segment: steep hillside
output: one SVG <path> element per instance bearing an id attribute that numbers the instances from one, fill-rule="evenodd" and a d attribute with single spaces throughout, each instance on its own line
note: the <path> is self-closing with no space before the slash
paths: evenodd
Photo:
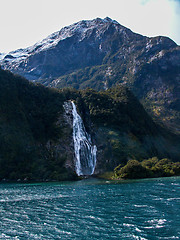
<path id="1" fill-rule="evenodd" d="M 63 146 L 69 144 L 68 139 L 63 135 L 66 130 L 63 124 L 63 120 L 60 118 L 63 113 L 63 104 L 64 100 L 60 94 L 53 90 L 40 86 L 36 86 L 20 76 L 15 76 L 11 73 L 6 71 L 0 70 L 0 151 L 0 180 L 5 179 L 17 180 L 18 179 L 36 180 L 59 179 L 67 179 L 74 178 L 74 173 L 67 170 L 64 165 L 68 154 L 62 153 Z M 54 141 L 57 143 L 62 136 L 64 136 L 62 145 L 61 143 L 55 153 L 53 146 L 50 145 L 50 141 Z"/>
<path id="2" fill-rule="evenodd" d="M 98 149 L 97 158 L 98 159 L 95 173 L 98 173 L 111 170 L 117 166 L 119 162 L 122 163 L 126 163 L 128 159 L 136 159 L 140 160 L 148 158 L 148 156 L 157 156 L 162 159 L 164 156 L 177 161 L 179 160 L 179 137 L 156 125 L 133 94 L 126 88 L 122 87 L 117 87 L 105 91 L 97 92 L 90 89 L 81 91 L 81 98 L 77 98 L 76 102 L 80 112 L 86 125 L 87 130 L 89 130 L 95 141 Z M 91 129 L 87 129 L 89 125 Z"/>
<path id="3" fill-rule="evenodd" d="M 120 87 L 101 92 L 90 89 L 79 91 L 68 89 L 57 90 L 34 84 L 19 76 L 15 76 L 11 72 L 0 69 L 0 172 L 0 180 L 5 179 L 15 180 L 19 179 L 34 180 L 38 181 L 47 180 L 60 180 L 75 179 L 74 147 L 72 133 L 73 129 L 72 122 L 72 112 L 66 113 L 64 107 L 64 103 L 70 100 L 74 101 L 86 127 L 87 132 L 91 135 L 93 143 L 97 146 L 97 161 L 95 173 L 101 173 L 113 169 L 122 162 L 126 163 L 129 158 L 142 159 L 155 156 L 160 157 L 168 157 L 175 161 L 179 160 L 179 141 L 178 137 L 159 127 L 155 124 L 132 93 L 124 87 Z"/>
<path id="4" fill-rule="evenodd" d="M 180 47 L 175 44 L 172 40 L 166 37 L 157 37 L 149 38 L 134 33 L 117 22 L 108 18 L 103 19 L 97 18 L 97 19 L 86 21 L 81 21 L 64 28 L 31 47 L 24 49 L 20 49 L 1 56 L 0 63 L 4 69 L 8 69 L 25 77 L 30 80 L 43 83 L 45 85 L 60 88 L 69 87 L 73 87 L 77 89 L 84 89 L 88 87 L 98 90 L 105 90 L 118 84 L 129 87 L 143 104 L 147 110 L 155 120 L 164 123 L 175 132 L 179 132 L 179 111 L 180 105 L 179 101 L 180 59 Z"/>

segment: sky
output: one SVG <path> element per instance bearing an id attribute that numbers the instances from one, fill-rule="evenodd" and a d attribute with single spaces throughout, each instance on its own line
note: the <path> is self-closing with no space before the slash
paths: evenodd
<path id="1" fill-rule="evenodd" d="M 93 19 L 98 17 L 102 18 L 109 17 L 117 21 L 122 25 L 129 28 L 133 31 L 149 37 L 156 36 L 167 36 L 174 40 L 180 46 L 180 0 L 0 0 L 0 53 L 7 52 L 21 48 L 28 47 L 45 38 L 52 33 L 57 31 L 64 27 L 79 21 Z"/>

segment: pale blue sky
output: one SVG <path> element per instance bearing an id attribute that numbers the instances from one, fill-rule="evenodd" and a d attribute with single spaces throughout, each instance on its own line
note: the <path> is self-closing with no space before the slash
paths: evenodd
<path id="1" fill-rule="evenodd" d="M 46 37 L 50 34 L 61 29 L 63 27 L 74 23 L 81 20 L 93 19 L 97 17 L 105 18 L 107 16 L 117 21 L 121 24 L 129 28 L 133 31 L 148 36 L 152 36 L 163 35 L 172 38 L 176 43 L 180 45 L 180 0 L 87 0 L 89 1 L 83 0 L 0 0 L 0 30 L 1 34 L 0 43 L 0 52 L 6 52 L 20 48 L 23 48 L 32 45 Z"/>

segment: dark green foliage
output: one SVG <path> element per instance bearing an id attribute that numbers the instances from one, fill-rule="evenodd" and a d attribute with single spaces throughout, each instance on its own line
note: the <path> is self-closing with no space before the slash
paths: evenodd
<path id="1" fill-rule="evenodd" d="M 81 93 L 86 109 L 88 109 L 92 121 L 97 124 L 108 126 L 116 126 L 119 130 L 128 131 L 135 132 L 133 133 L 140 135 L 144 133 L 146 127 L 152 134 L 156 127 L 151 119 L 144 110 L 142 106 L 130 91 L 126 88 L 118 86 L 118 87 L 113 88 L 103 92 L 97 92 L 91 89 L 83 90 Z"/>
<path id="2" fill-rule="evenodd" d="M 175 162 L 175 163 L 171 161 L 167 158 L 166 158 L 159 160 L 156 158 L 152 158 L 147 160 L 142 161 L 142 166 L 146 167 L 150 172 L 152 176 L 158 177 L 162 176 L 164 177 L 169 176 L 180 175 L 180 162 Z"/>
<path id="3" fill-rule="evenodd" d="M 130 179 L 146 178 L 151 177 L 164 177 L 175 176 L 180 175 L 180 162 L 175 162 L 175 163 L 166 158 L 160 160 L 156 157 L 155 157 L 139 162 L 136 160 L 129 160 L 125 166 L 120 165 L 114 169 L 114 174 L 113 179 L 121 178 Z"/>
<path id="4" fill-rule="evenodd" d="M 65 159 L 54 159 L 46 148 L 46 143 L 50 140 L 54 141 L 63 136 L 63 130 L 60 126 L 56 124 L 59 116 L 63 111 L 63 103 L 66 97 L 61 94 L 59 94 L 57 90 L 44 88 L 42 85 L 36 85 L 19 76 L 16 76 L 9 72 L 0 69 L 0 180 L 4 179 L 17 180 L 17 179 L 40 180 L 51 179 L 58 180 L 63 178 L 67 179 L 68 174 L 66 169 L 64 169 L 64 163 Z"/>
<path id="5" fill-rule="evenodd" d="M 140 178 L 144 178 L 148 176 L 148 174 L 147 169 L 142 166 L 137 160 L 129 160 L 127 164 L 123 167 L 117 166 L 119 167 L 115 168 L 114 173 L 115 171 L 115 177 L 131 179 Z"/>
<path id="6" fill-rule="evenodd" d="M 79 69 L 69 74 L 61 76 L 49 84 L 49 86 L 53 86 L 58 88 L 69 87 L 73 87 L 77 89 L 85 89 L 88 87 L 100 91 L 114 86 L 121 85 L 128 87 L 143 104 L 146 109 L 153 118 L 153 119 L 162 124 L 162 122 L 175 132 L 179 132 L 179 121 L 180 117 L 179 110 L 180 106 L 179 99 L 179 65 L 178 65 L 180 53 L 179 48 L 172 45 L 173 49 L 165 49 L 168 47 L 163 45 L 164 50 L 162 50 L 160 44 L 158 47 L 154 46 L 149 52 L 146 52 L 141 42 L 135 42 L 134 51 L 132 51 L 125 60 L 119 58 L 119 54 L 124 50 L 120 49 L 114 56 L 110 53 L 105 58 L 102 65 L 87 67 L 83 69 Z M 159 58 L 156 55 L 159 51 L 164 56 Z M 173 58 L 174 64 L 169 60 Z M 145 38 L 143 43 L 146 44 Z M 158 41 L 156 38 L 153 42 Z"/>
<path id="7" fill-rule="evenodd" d="M 129 158 L 133 158 L 141 160 L 155 155 L 161 158 L 164 156 L 169 157 L 177 161 L 179 158 L 179 141 L 177 136 L 170 134 L 167 130 L 162 128 L 155 124 L 134 95 L 126 88 L 121 86 L 117 86 L 108 90 L 98 92 L 92 89 L 81 90 L 75 94 L 73 92 L 73 97 L 85 124 L 86 129 L 92 136 L 101 154 L 99 155 L 98 168 L 107 170 L 107 171 L 111 170 L 120 163 L 126 163 Z"/>

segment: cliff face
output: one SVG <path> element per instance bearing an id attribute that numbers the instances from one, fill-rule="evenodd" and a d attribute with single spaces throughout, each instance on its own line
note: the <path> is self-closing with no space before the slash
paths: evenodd
<path id="1" fill-rule="evenodd" d="M 175 44 L 172 40 L 166 37 L 158 37 L 148 38 L 135 33 L 119 24 L 119 23 L 108 18 L 102 19 L 98 18 L 93 20 L 79 22 L 64 28 L 31 47 L 25 49 L 21 49 L 2 56 L 0 63 L 4 69 L 8 69 L 23 76 L 31 80 L 42 83 L 47 86 L 58 87 L 56 88 L 72 87 L 79 89 L 84 89 L 88 87 L 98 90 L 105 90 L 113 86 L 120 85 L 126 86 L 130 88 L 155 120 L 160 121 L 164 123 L 175 132 L 179 132 L 179 110 L 180 106 L 179 101 L 180 59 L 180 47 Z"/>

